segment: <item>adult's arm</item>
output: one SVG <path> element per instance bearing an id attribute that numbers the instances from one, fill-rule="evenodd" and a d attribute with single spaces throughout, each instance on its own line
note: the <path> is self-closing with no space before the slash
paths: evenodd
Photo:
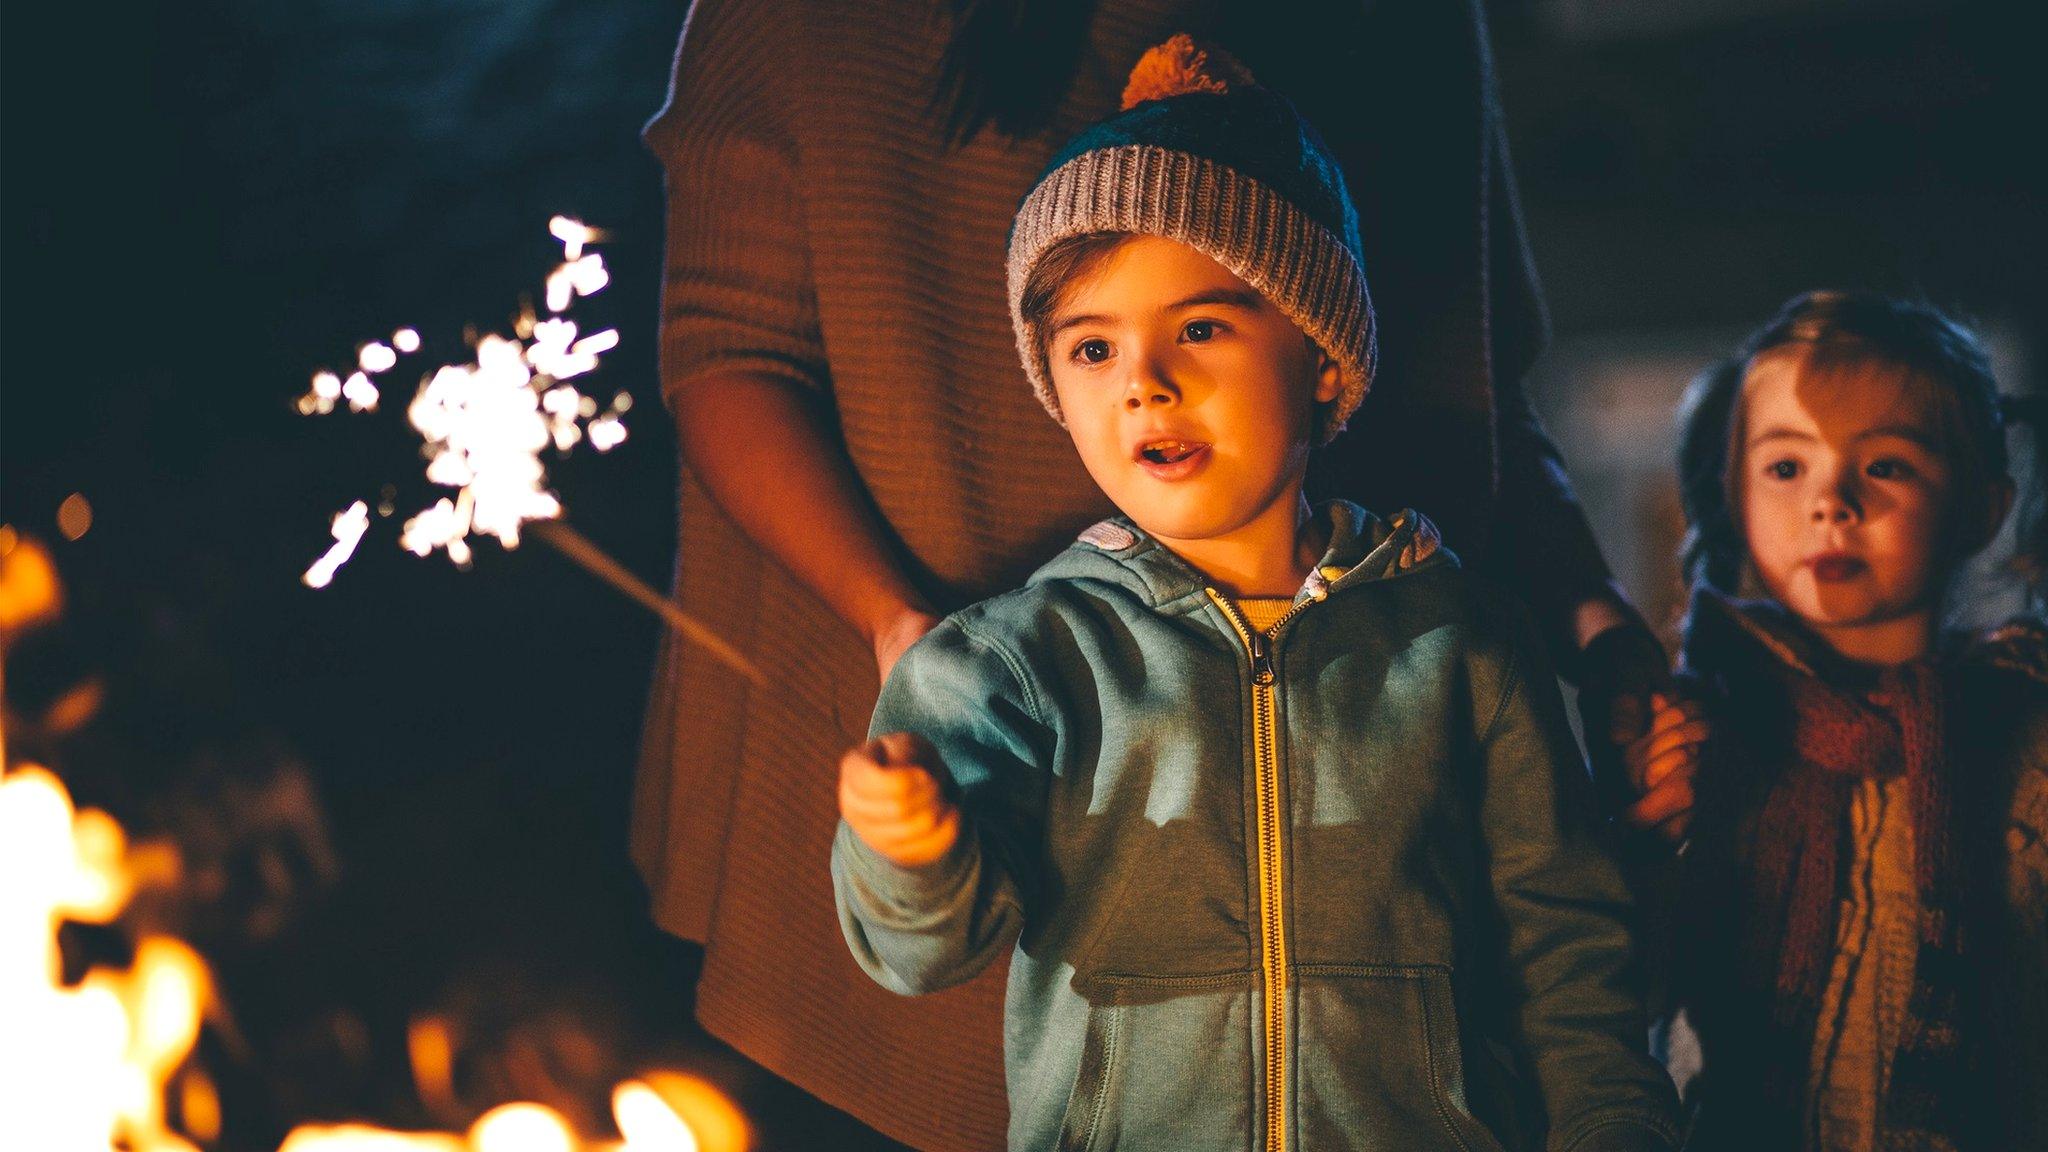
<path id="1" fill-rule="evenodd" d="M 646 140 L 666 168 L 668 238 L 661 325 L 664 396 L 673 415 L 683 462 L 728 518 L 874 646 L 883 669 L 931 622 L 928 606 L 903 571 L 884 523 L 846 453 L 832 406 L 830 374 L 818 319 L 794 141 L 787 129 L 796 95 L 774 37 L 788 15 L 775 0 L 697 0 L 686 22 L 667 104 L 646 130 Z"/>
<path id="2" fill-rule="evenodd" d="M 1493 565 L 1522 587 L 1552 652 L 1569 675 L 1580 670 L 1577 655 L 1605 631 L 1642 620 L 1612 576 L 1574 492 L 1560 454 L 1530 402 L 1522 380 L 1548 341 L 1549 323 L 1524 226 L 1501 114 L 1488 69 L 1486 118 L 1490 125 L 1487 173 L 1487 271 L 1489 282 L 1489 352 L 1494 393 L 1499 474 Z"/>
<path id="3" fill-rule="evenodd" d="M 1548 320 L 1524 227 L 1491 67 L 1485 69 L 1484 115 L 1489 125 L 1486 173 L 1488 348 L 1495 402 L 1498 471 L 1494 537 L 1484 565 L 1518 588 L 1536 616 L 1556 665 L 1580 688 L 1578 703 L 1602 811 L 1610 816 L 1628 810 L 1641 796 L 1640 782 L 1629 780 L 1621 763 L 1621 749 L 1649 730 L 1652 692 L 1671 691 L 1669 660 L 1660 643 L 1613 577 L 1574 492 L 1559 451 L 1546 432 L 1524 388 L 1524 377 L 1548 340 Z"/>

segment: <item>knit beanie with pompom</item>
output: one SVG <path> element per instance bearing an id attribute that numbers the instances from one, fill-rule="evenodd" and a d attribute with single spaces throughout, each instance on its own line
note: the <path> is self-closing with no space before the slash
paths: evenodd
<path id="1" fill-rule="evenodd" d="M 1020 356 L 1040 401 L 1064 425 L 1036 326 L 1022 314 L 1022 296 L 1033 269 L 1050 247 L 1070 237 L 1093 233 L 1145 234 L 1176 240 L 1204 253 L 1268 298 L 1341 366 L 1342 390 L 1321 419 L 1316 441 L 1325 443 L 1341 431 L 1369 388 L 1375 365 L 1375 332 L 1356 213 L 1338 165 L 1319 135 L 1283 96 L 1257 85 L 1239 62 L 1182 34 L 1148 51 L 1134 67 L 1119 113 L 1081 132 L 1056 155 L 1022 203 L 1010 233 L 1007 265 L 1008 295 Z"/>

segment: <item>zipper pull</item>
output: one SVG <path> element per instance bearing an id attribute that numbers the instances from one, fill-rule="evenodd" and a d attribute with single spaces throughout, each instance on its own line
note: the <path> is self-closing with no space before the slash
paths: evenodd
<path id="1" fill-rule="evenodd" d="M 1261 633 L 1255 630 L 1250 630 L 1251 644 L 1251 655 L 1254 682 L 1261 686 L 1271 685 L 1275 677 L 1267 638 Z"/>

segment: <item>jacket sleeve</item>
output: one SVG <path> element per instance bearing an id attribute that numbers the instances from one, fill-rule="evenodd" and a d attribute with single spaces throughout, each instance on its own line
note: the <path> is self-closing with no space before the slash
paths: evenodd
<path id="1" fill-rule="evenodd" d="M 1487 869 L 1499 918 L 1511 1029 L 1544 1104 L 1552 1150 L 1669 1149 L 1677 1146 L 1676 1099 L 1668 1077 L 1648 1052 L 1644 1009 L 1635 986 L 1628 895 L 1621 874 L 1599 843 L 1590 812 L 1589 782 L 1539 643 L 1524 619 L 1515 629 L 1491 714 L 1480 712 L 1483 765 L 1480 806 Z"/>
<path id="2" fill-rule="evenodd" d="M 1535 613 L 1554 661 L 1576 682 L 1574 611 L 1582 601 L 1606 592 L 1628 601 L 1613 578 L 1570 482 L 1560 452 L 1546 432 L 1522 381 L 1548 341 L 1549 322 L 1524 225 L 1491 67 L 1485 68 L 1487 154 L 1485 219 L 1489 365 L 1494 393 L 1498 474 L 1495 490 L 1494 532 L 1481 569 L 1517 588 Z"/>
<path id="3" fill-rule="evenodd" d="M 949 619 L 902 656 L 883 690 L 869 731 L 874 735 L 906 730 L 925 737 L 939 751 L 950 793 L 963 812 L 962 835 L 948 856 L 920 868 L 903 868 L 872 852 L 842 820 L 832 849 L 832 874 L 841 927 L 856 961 L 881 985 L 903 994 L 927 993 L 966 982 L 1005 952 L 1026 918 L 1042 834 L 1045 780 L 1055 739 L 1051 728 L 1039 720 L 1037 702 L 1009 654 Z"/>
<path id="4" fill-rule="evenodd" d="M 768 373 L 814 391 L 830 385 L 815 296 L 789 103 L 796 95 L 787 80 L 786 45 L 777 42 L 782 5 L 774 0 L 696 0 L 690 11 L 676 56 L 668 101 L 642 135 L 663 166 L 666 191 L 666 256 L 660 327 L 663 393 L 672 407 L 686 400 L 688 386 L 720 369 Z"/>

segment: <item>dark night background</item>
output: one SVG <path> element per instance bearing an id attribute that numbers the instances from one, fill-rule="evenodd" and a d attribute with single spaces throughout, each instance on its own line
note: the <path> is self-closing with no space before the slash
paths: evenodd
<path id="1" fill-rule="evenodd" d="M 51 544 L 73 596 L 63 622 L 16 644 L 7 668 L 10 699 L 26 714 L 84 676 L 102 675 L 110 694 L 91 729 L 41 749 L 76 792 L 132 826 L 213 844 L 228 879 L 221 907 L 185 913 L 255 1051 L 222 1055 L 230 1138 L 265 1149 L 302 1118 L 461 1126 L 485 1106 L 520 1097 L 589 1110 L 613 1080 L 655 1057 L 708 1072 L 742 1095 L 768 1147 L 854 1147 L 856 1139 L 691 1031 L 687 1003 L 693 955 L 647 927 L 624 848 L 626 802 L 656 628 L 651 618 L 545 548 L 481 546 L 472 572 L 396 549 L 396 521 L 428 500 L 403 410 L 411 376 L 392 372 L 377 416 L 302 417 L 291 408 L 313 369 L 348 365 L 359 342 L 415 326 L 435 363 L 463 359 L 463 326 L 500 329 L 560 254 L 544 225 L 558 211 L 606 228 L 612 286 L 573 315 L 623 332 L 593 390 L 632 392 L 631 440 L 607 456 L 581 449 L 551 468 L 573 523 L 655 584 L 664 583 L 672 546 L 673 445 L 658 402 L 654 358 L 661 224 L 659 173 L 636 134 L 660 102 L 684 3 L 613 0 L 200 0 L 175 7 L 7 6 L 0 30 L 0 302 L 7 323 L 0 365 L 0 519 Z M 1532 383 L 1619 572 L 1660 620 L 1674 605 L 1669 410 L 1688 376 L 1794 291 L 1831 284 L 1924 294 L 1984 321 L 2012 392 L 2034 389 L 2048 327 L 2036 50 L 1992 6 L 1769 0 L 1505 0 L 1490 7 L 1516 166 L 1559 341 Z M 404 1021 L 424 1011 L 455 1019 L 469 1040 L 459 1102 L 422 1106 L 405 1074 Z M 397 504 L 327 590 L 300 585 L 335 512 L 392 484 Z M 67 542 L 54 513 L 74 491 L 92 502 L 92 530 Z M 311 780 L 319 803 L 265 807 L 281 780 Z"/>

